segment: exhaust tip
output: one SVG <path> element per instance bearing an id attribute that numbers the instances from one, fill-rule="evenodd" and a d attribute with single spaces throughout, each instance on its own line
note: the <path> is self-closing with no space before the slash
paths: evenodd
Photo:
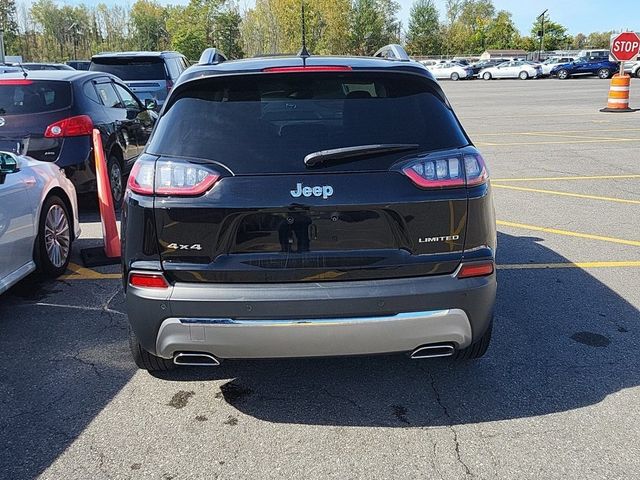
<path id="1" fill-rule="evenodd" d="M 204 353 L 196 353 L 182 352 L 176 354 L 173 359 L 174 364 L 184 366 L 220 366 L 220 361 L 216 357 L 210 354 Z"/>
<path id="2" fill-rule="evenodd" d="M 428 345 L 416 348 L 411 354 L 410 357 L 413 359 L 423 359 L 430 358 L 447 357 L 452 356 L 455 352 L 455 348 L 450 344 L 435 344 L 433 345 Z"/>

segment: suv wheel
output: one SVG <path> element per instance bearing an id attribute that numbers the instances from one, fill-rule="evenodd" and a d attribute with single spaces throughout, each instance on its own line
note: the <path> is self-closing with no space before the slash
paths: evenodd
<path id="1" fill-rule="evenodd" d="M 150 372 L 157 371 L 166 371 L 175 368 L 175 364 L 171 361 L 154 355 L 145 350 L 140 344 L 132 329 L 129 326 L 129 344 L 133 359 L 138 368 L 146 370 Z"/>
<path id="2" fill-rule="evenodd" d="M 492 76 L 490 72 L 485 72 L 482 77 L 485 80 L 491 80 Z"/>
<path id="3" fill-rule="evenodd" d="M 458 73 L 454 72 L 453 72 L 450 77 L 451 80 L 456 81 L 460 78 Z"/>
<path id="4" fill-rule="evenodd" d="M 568 78 L 569 77 L 569 73 L 566 69 L 562 69 L 558 71 L 557 74 L 558 79 L 563 80 Z"/>
<path id="5" fill-rule="evenodd" d="M 56 195 L 52 195 L 46 199 L 42 209 L 39 221 L 38 235 L 35 246 L 35 258 L 38 270 L 47 276 L 56 277 L 65 272 L 70 260 L 72 237 L 72 229 L 68 210 L 63 200 Z"/>
<path id="6" fill-rule="evenodd" d="M 523 80 L 527 80 L 529 77 L 528 73 L 525 71 L 521 71 L 519 74 L 519 79 Z"/>
<path id="7" fill-rule="evenodd" d="M 607 68 L 603 68 L 599 70 L 598 71 L 598 77 L 602 79 L 608 79 L 610 76 L 610 70 Z"/>
<path id="8" fill-rule="evenodd" d="M 453 357 L 456 360 L 471 360 L 481 358 L 487 352 L 491 339 L 492 334 L 493 320 L 492 320 L 484 334 L 478 341 L 463 349 L 456 351 Z"/>
<path id="9" fill-rule="evenodd" d="M 111 154 L 107 164 L 107 170 L 109 178 L 111 193 L 115 209 L 118 210 L 122 202 L 124 192 L 122 171 L 119 160 L 115 155 Z"/>

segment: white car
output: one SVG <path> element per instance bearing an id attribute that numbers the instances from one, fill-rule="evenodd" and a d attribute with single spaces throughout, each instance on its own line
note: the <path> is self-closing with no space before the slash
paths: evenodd
<path id="1" fill-rule="evenodd" d="M 542 70 L 542 74 L 545 76 L 549 76 L 553 68 L 560 64 L 569 63 L 574 61 L 574 57 L 554 57 L 546 60 L 541 64 Z"/>
<path id="2" fill-rule="evenodd" d="M 631 61 L 629 62 L 625 62 L 624 65 L 624 72 L 634 77 L 640 78 L 640 61 Z"/>
<path id="3" fill-rule="evenodd" d="M 468 79 L 473 78 L 473 69 L 453 62 L 446 62 L 427 67 L 436 79 L 450 79 L 455 81 L 461 79 Z"/>
<path id="4" fill-rule="evenodd" d="M 489 80 L 499 78 L 518 78 L 524 80 L 531 78 L 536 78 L 542 75 L 542 67 L 538 64 L 531 62 L 518 60 L 516 61 L 505 62 L 495 66 L 486 68 L 480 71 L 478 76 L 485 80 Z"/>
<path id="5" fill-rule="evenodd" d="M 0 152 L 0 293 L 5 291 L 18 281 L 37 269 L 46 276 L 58 276 L 65 272 L 70 259 L 72 243 L 80 234 L 76 193 L 75 189 L 62 170 L 53 163 L 44 162 L 6 152 Z"/>

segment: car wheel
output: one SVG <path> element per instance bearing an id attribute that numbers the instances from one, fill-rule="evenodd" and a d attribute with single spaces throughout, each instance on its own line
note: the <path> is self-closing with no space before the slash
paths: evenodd
<path id="1" fill-rule="evenodd" d="M 566 79 L 569 77 L 569 73 L 567 70 L 563 69 L 562 69 L 557 72 L 557 77 L 562 80 Z"/>
<path id="2" fill-rule="evenodd" d="M 490 72 L 485 72 L 482 77 L 485 80 L 491 80 L 492 78 L 492 76 Z"/>
<path id="3" fill-rule="evenodd" d="M 527 80 L 529 77 L 528 73 L 525 71 L 523 71 L 519 73 L 519 79 L 523 80 Z"/>
<path id="4" fill-rule="evenodd" d="M 176 367 L 172 360 L 168 360 L 154 355 L 145 350 L 140 344 L 132 329 L 129 326 L 129 344 L 133 359 L 138 368 L 146 370 L 150 372 L 159 371 L 167 371 Z"/>
<path id="5" fill-rule="evenodd" d="M 635 76 L 638 78 L 640 78 L 640 67 L 637 71 L 636 69 Z"/>
<path id="6" fill-rule="evenodd" d="M 492 320 L 484 334 L 478 341 L 463 349 L 456 351 L 453 357 L 456 360 L 469 360 L 481 358 L 487 352 L 491 339 L 492 334 L 493 320 Z"/>
<path id="7" fill-rule="evenodd" d="M 450 77 L 451 80 L 456 81 L 460 78 L 458 73 L 454 72 L 453 72 Z"/>
<path id="8" fill-rule="evenodd" d="M 38 228 L 38 234 L 35 245 L 35 259 L 38 270 L 43 274 L 50 277 L 57 277 L 65 272 L 70 261 L 72 242 L 72 227 L 68 209 L 63 200 L 55 194 L 46 199 L 41 212 Z"/>
<path id="9" fill-rule="evenodd" d="M 119 160 L 115 155 L 110 155 L 107 165 L 107 169 L 110 185 L 111 193 L 115 209 L 117 210 L 120 208 L 123 198 L 124 190 L 124 186 L 121 166 Z"/>
<path id="10" fill-rule="evenodd" d="M 604 79 L 608 79 L 610 76 L 610 70 L 606 68 L 599 69 L 597 74 L 599 78 Z"/>

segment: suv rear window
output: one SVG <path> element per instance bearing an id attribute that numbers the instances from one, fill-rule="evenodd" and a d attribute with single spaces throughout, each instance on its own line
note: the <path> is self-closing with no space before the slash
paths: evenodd
<path id="1" fill-rule="evenodd" d="M 166 78 L 166 72 L 163 59 L 159 58 L 146 58 L 142 57 L 130 58 L 106 58 L 93 59 L 89 69 L 92 71 L 96 71 L 113 74 L 121 79 L 126 81 L 149 80 L 164 81 Z"/>
<path id="2" fill-rule="evenodd" d="M 404 143 L 419 144 L 421 152 L 466 146 L 468 142 L 452 112 L 430 87 L 428 80 L 410 74 L 364 73 L 354 72 L 337 74 L 333 73 L 263 74 L 239 77 L 212 78 L 197 80 L 179 87 L 159 123 L 147 149 L 151 154 L 194 158 L 222 163 L 235 173 L 281 173 L 305 171 L 304 158 L 309 153 L 333 148 L 386 143 Z M 402 154 L 396 153 L 376 156 L 331 166 L 325 170 L 387 170 Z"/>
<path id="3" fill-rule="evenodd" d="M 0 80 L 0 115 L 9 115 L 13 114 L 18 115 L 50 112 L 67 108 L 71 106 L 72 95 L 70 83 L 59 81 L 41 81 L 6 79 L 8 80 Z"/>

